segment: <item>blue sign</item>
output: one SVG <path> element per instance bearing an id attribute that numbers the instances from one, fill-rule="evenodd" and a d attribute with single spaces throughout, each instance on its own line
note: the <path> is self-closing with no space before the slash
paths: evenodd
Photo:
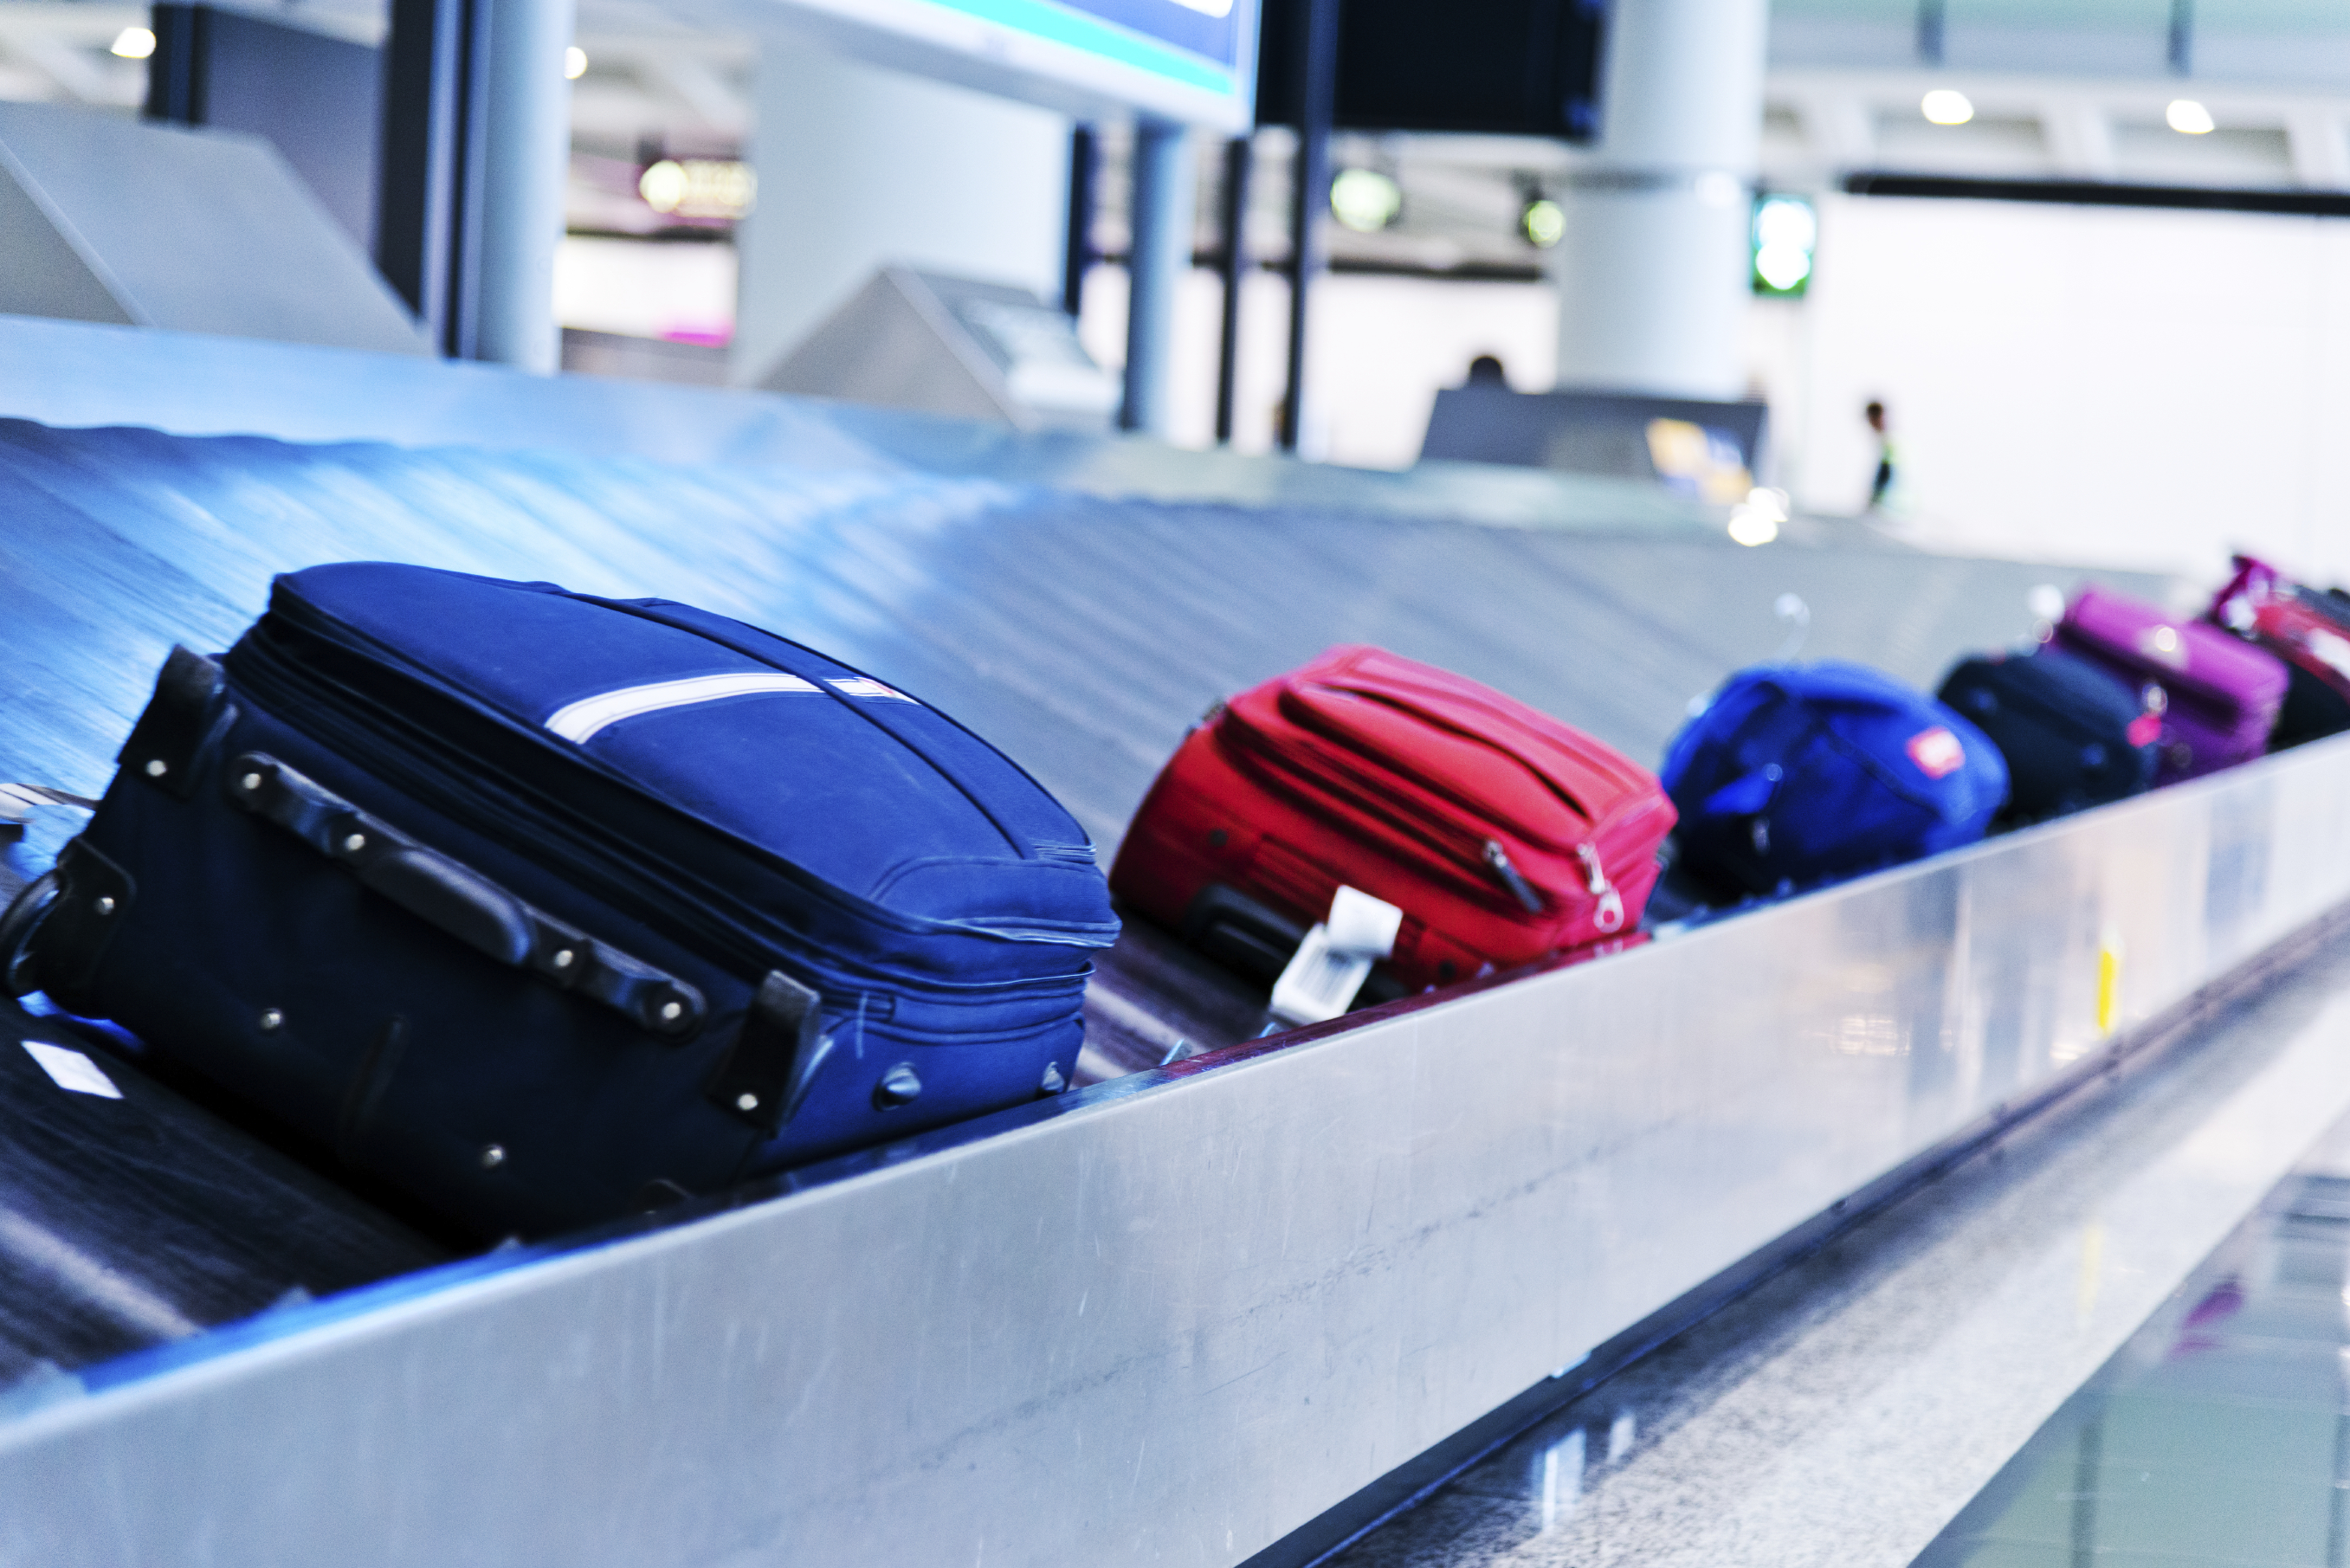
<path id="1" fill-rule="evenodd" d="M 1259 0 L 785 0 L 801 19 L 863 57 L 1093 118 L 1133 112 L 1226 130 L 1243 130 L 1253 123 Z"/>

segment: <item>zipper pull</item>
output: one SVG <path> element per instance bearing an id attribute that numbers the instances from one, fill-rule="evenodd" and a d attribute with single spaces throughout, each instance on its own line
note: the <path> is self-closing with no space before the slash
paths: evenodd
<path id="1" fill-rule="evenodd" d="M 1596 846 L 1587 843 L 1577 846 L 1576 854 L 1586 867 L 1588 877 L 1587 888 L 1599 901 L 1595 921 L 1597 929 L 1604 933 L 1611 933 L 1622 926 L 1625 915 L 1624 905 L 1619 892 L 1612 887 L 1606 874 Z"/>
<path id="2" fill-rule="evenodd" d="M 1505 849 L 1498 840 L 1489 838 L 1483 844 L 1482 857 L 1498 879 L 1530 914 L 1543 913 L 1543 904 L 1539 894 L 1513 864 Z"/>

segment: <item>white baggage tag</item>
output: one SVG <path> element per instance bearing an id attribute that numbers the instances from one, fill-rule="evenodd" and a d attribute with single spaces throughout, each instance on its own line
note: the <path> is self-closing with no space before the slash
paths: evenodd
<path id="1" fill-rule="evenodd" d="M 1273 988 L 1270 1009 L 1275 1017 L 1289 1024 L 1300 1024 L 1323 1022 L 1345 1013 L 1375 961 L 1367 956 L 1336 953 L 1331 948 L 1328 927 L 1318 923 L 1312 928 Z"/>
<path id="2" fill-rule="evenodd" d="M 1327 922 L 1314 926 L 1274 986 L 1270 1010 L 1276 1018 L 1290 1024 L 1317 1023 L 1338 1017 L 1349 1008 L 1376 960 L 1390 954 L 1403 915 L 1399 908 L 1347 886 L 1338 888 Z"/>
<path id="3" fill-rule="evenodd" d="M 123 1098 L 119 1088 L 89 1057 L 79 1051 L 32 1040 L 24 1040 L 19 1043 L 57 1086 L 66 1091 L 112 1099 Z"/>
<path id="4" fill-rule="evenodd" d="M 16 783 L 0 783 L 0 823 L 21 824 L 28 822 L 33 810 L 42 805 L 57 805 L 86 810 L 94 810 L 98 802 L 45 786 Z"/>
<path id="5" fill-rule="evenodd" d="M 1391 954 L 1404 912 L 1398 907 L 1345 885 L 1337 888 L 1326 922 L 1332 951 L 1341 954 L 1382 959 Z"/>

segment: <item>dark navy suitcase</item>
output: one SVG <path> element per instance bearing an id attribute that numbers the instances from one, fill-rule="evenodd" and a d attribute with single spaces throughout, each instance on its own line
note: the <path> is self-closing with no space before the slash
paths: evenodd
<path id="1" fill-rule="evenodd" d="M 2046 647 L 2028 655 L 1992 654 L 1963 659 L 1948 673 L 1937 699 L 1967 717 L 1994 742 L 2007 763 L 2011 794 L 2002 820 L 2019 826 L 2143 793 L 2153 784 L 2161 715 L 2142 695 L 2103 668 Z"/>
<path id="2" fill-rule="evenodd" d="M 1659 775 L 1679 814 L 1676 869 L 1718 896 L 1780 894 L 1898 864 L 1979 840 L 2007 795 L 2005 763 L 1989 739 L 1961 715 L 1881 672 L 1854 663 L 1829 661 L 1753 667 L 1734 674 L 1669 744 Z"/>
<path id="3" fill-rule="evenodd" d="M 842 664 L 737 622 L 664 600 L 620 601 L 411 566 L 347 563 L 279 577 L 266 616 L 219 662 L 175 650 L 96 816 L 0 927 L 9 983 L 112 1021 L 484 1234 L 550 1231 L 1000 1108 L 1061 1088 L 1075 1067 L 1089 957 L 1118 930 L 1086 835 L 1038 784 L 944 715 Z"/>

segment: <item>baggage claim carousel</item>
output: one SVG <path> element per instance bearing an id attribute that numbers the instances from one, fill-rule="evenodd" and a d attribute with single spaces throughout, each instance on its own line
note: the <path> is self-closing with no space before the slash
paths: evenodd
<path id="1" fill-rule="evenodd" d="M 429 1219 L 104 1031 L 42 1010 L 10 1012 L 19 1039 L 88 1054 L 121 1096 L 67 1093 L 26 1050 L 0 1054 L 0 1563 L 1313 1563 L 1488 1455 L 1640 1378 L 1854 1243 L 1855 1228 L 1986 1150 L 2064 1137 L 2085 1093 L 2147 1062 L 2240 1061 L 2245 999 L 2342 984 L 2338 934 L 2350 888 L 2350 742 L 2332 742 L 1659 940 L 1604 961 L 1518 972 L 1268 1035 L 1263 997 L 1136 921 L 1095 979 L 1079 1085 L 1037 1104 L 611 1228 L 468 1253 Z M 0 714 L 0 776 L 94 795 L 170 645 L 223 649 L 259 610 L 272 573 L 329 559 L 393 559 L 704 605 L 824 649 L 954 713 L 1037 774 L 1109 854 L 1159 763 L 1212 701 L 1342 641 L 1374 641 L 1492 683 L 1651 761 L 1696 695 L 1786 645 L 1790 593 L 1809 607 L 1803 657 L 1856 658 L 1928 685 L 1957 654 L 2029 635 L 2031 589 L 2079 573 L 1918 553 L 1856 525 L 1799 524 L 1762 550 L 1730 545 L 1715 514 L 1641 488 L 1467 466 L 1378 476 L 1102 440 L 1040 437 L 812 403 L 0 317 L 0 631 L 12 688 Z M 2138 1272 L 2146 1304 L 2073 1347 L 2093 1367 L 2350 1106 L 2349 1054 L 2306 1044 L 2258 1056 L 2269 1096 L 2221 1181 L 2169 1193 L 2182 1240 Z M 2070 1392 L 2070 1381 L 1960 1458 L 1954 1494 L 1885 1561 L 1907 1561 Z M 80 817 L 42 805 L 5 847 L 10 878 L 37 874 Z M 1557 1433 L 1536 1463 L 1544 1531 L 1559 1511 Z"/>

